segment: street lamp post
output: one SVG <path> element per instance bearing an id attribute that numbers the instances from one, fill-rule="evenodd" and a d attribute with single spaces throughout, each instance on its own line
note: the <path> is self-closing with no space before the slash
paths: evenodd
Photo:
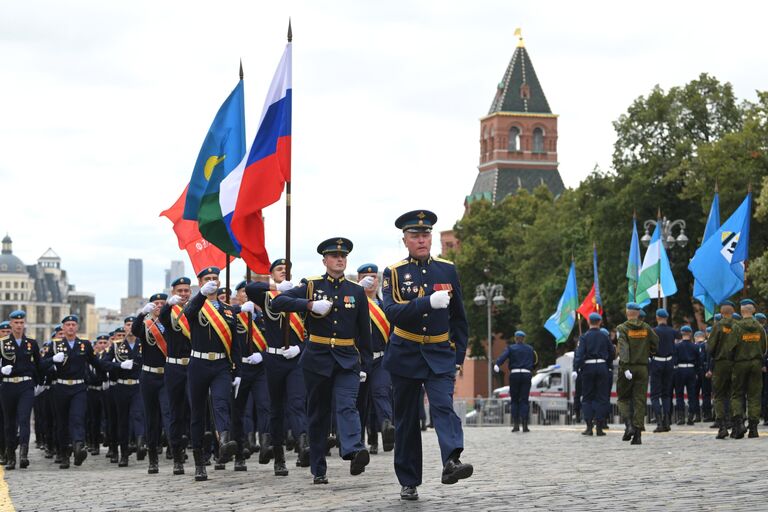
<path id="1" fill-rule="evenodd" d="M 475 306 L 487 306 L 487 320 L 488 350 L 487 354 L 488 362 L 488 398 L 492 398 L 492 368 L 493 364 L 492 351 L 492 306 L 498 306 L 505 303 L 506 299 L 503 295 L 503 285 L 487 283 L 476 286 Z"/>
<path id="2" fill-rule="evenodd" d="M 677 246 L 683 248 L 688 244 L 689 240 L 685 234 L 686 222 L 682 219 L 670 220 L 664 217 L 660 221 L 651 219 L 644 221 L 645 234 L 640 240 L 647 249 L 651 240 L 650 230 L 655 228 L 659 222 L 661 222 L 661 229 L 660 238 L 666 250 L 668 250 Z M 674 228 L 679 228 L 679 234 L 676 238 L 673 234 Z M 667 309 L 667 297 L 663 298 L 663 307 Z"/>

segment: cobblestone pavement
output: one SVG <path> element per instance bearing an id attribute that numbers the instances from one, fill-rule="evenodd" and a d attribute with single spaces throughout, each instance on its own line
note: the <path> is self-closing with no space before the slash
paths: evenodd
<path id="1" fill-rule="evenodd" d="M 615 425 L 604 438 L 580 436 L 578 427 L 533 426 L 531 434 L 511 433 L 508 427 L 465 428 L 465 460 L 476 467 L 472 478 L 450 486 L 440 484 L 441 466 L 435 433 L 431 430 L 423 434 L 425 480 L 419 491 L 421 498 L 418 502 L 401 502 L 391 452 L 375 455 L 364 475 L 350 477 L 347 463 L 335 456 L 329 459 L 329 485 L 312 486 L 308 469 L 296 468 L 289 459 L 290 476 L 282 478 L 272 476 L 272 465 L 261 466 L 251 458 L 247 472 L 233 472 L 231 463 L 224 472 L 208 467 L 209 481 L 200 483 L 193 482 L 191 456 L 184 476 L 172 476 L 170 462 L 161 456 L 159 475 L 146 475 L 146 461 L 137 464 L 132 456 L 130 467 L 123 469 L 109 464 L 103 455 L 88 458 L 82 467 L 60 470 L 37 450 L 32 448 L 30 469 L 5 472 L 4 476 L 16 511 L 122 510 L 141 511 L 315 510 L 380 511 L 471 510 L 479 511 L 544 509 L 549 510 L 764 510 L 768 501 L 763 473 L 768 445 L 768 430 L 761 427 L 761 439 L 715 440 L 715 431 L 702 424 L 691 427 L 675 427 L 667 434 L 644 433 L 642 446 L 632 446 L 620 440 L 621 429 Z M 0 509 L 4 509 L 2 487 L 0 480 Z"/>

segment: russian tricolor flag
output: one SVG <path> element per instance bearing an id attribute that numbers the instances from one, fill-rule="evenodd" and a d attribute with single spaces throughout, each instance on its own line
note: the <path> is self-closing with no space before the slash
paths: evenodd
<path id="1" fill-rule="evenodd" d="M 233 239 L 239 241 L 240 255 L 253 271 L 264 274 L 269 273 L 270 261 L 266 250 L 262 209 L 280 199 L 286 181 L 291 181 L 291 112 L 292 96 L 291 73 L 291 42 L 286 47 L 267 95 L 258 130 L 249 154 L 221 183 L 219 201 L 224 221 Z"/>

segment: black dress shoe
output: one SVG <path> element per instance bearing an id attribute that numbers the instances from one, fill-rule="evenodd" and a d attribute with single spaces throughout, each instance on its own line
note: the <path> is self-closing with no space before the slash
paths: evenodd
<path id="1" fill-rule="evenodd" d="M 447 461 L 444 467 L 441 480 L 443 484 L 455 484 L 461 479 L 469 478 L 473 473 L 473 465 L 463 463 L 457 458 L 452 458 Z"/>
<path id="2" fill-rule="evenodd" d="M 327 475 L 318 475 L 313 478 L 313 484 L 328 484 L 328 480 L 326 476 Z"/>
<path id="3" fill-rule="evenodd" d="M 395 428 L 392 424 L 390 420 L 387 419 L 383 421 L 381 430 L 382 436 L 383 451 L 387 452 L 393 450 L 395 441 Z"/>
<path id="4" fill-rule="evenodd" d="M 418 500 L 419 497 L 416 486 L 403 486 L 400 492 L 400 496 L 401 500 L 405 500 L 412 501 Z"/>
<path id="5" fill-rule="evenodd" d="M 371 455 L 378 454 L 378 445 L 370 445 L 369 448 L 369 454 Z"/>
<path id="6" fill-rule="evenodd" d="M 247 471 L 247 466 L 244 459 L 240 459 L 236 458 L 234 466 L 234 471 L 238 471 L 239 472 L 243 471 Z"/>
<path id="7" fill-rule="evenodd" d="M 355 453 L 355 454 L 351 461 L 350 468 L 350 475 L 359 475 L 365 471 L 365 466 L 367 466 L 370 461 L 370 456 L 368 450 L 364 449 Z"/>

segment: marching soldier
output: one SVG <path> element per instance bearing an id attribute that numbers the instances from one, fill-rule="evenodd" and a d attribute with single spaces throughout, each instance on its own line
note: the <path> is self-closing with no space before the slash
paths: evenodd
<path id="1" fill-rule="evenodd" d="M 196 481 L 207 480 L 203 451 L 204 418 L 208 413 L 208 396 L 210 392 L 215 428 L 218 433 L 220 463 L 227 463 L 236 454 L 237 444 L 230 436 L 230 402 L 233 387 L 237 388 L 242 380 L 239 375 L 241 362 L 239 345 L 233 341 L 236 325 L 235 313 L 230 306 L 216 299 L 220 269 L 216 267 L 207 267 L 197 274 L 200 291 L 188 302 L 183 313 L 189 322 L 191 333 L 191 358 L 189 363 L 187 384 L 191 410 L 191 432 Z"/>
<path id="2" fill-rule="evenodd" d="M 711 396 L 712 392 L 711 379 L 706 376 L 709 365 L 707 350 L 707 333 L 703 331 L 696 331 L 694 334 L 694 340 L 699 351 L 699 362 L 697 378 L 696 396 L 701 396 L 701 409 L 702 413 L 701 417 L 695 417 L 693 421 L 699 421 L 710 422 L 713 420 L 712 415 L 712 409 Z"/>
<path id="3" fill-rule="evenodd" d="M 692 329 L 689 325 L 683 325 L 680 330 L 682 341 L 674 345 L 674 358 L 676 369 L 676 411 L 679 419 L 678 424 L 685 419 L 685 405 L 684 396 L 687 391 L 688 398 L 688 412 L 687 425 L 694 425 L 694 416 L 700 414 L 699 409 L 698 395 L 696 393 L 696 376 L 699 370 L 700 354 L 698 349 L 691 339 Z"/>
<path id="4" fill-rule="evenodd" d="M 604 436 L 603 425 L 606 409 L 604 402 L 604 386 L 609 376 L 608 365 L 612 365 L 614 354 L 613 346 L 608 336 L 601 331 L 600 326 L 603 317 L 598 313 L 591 313 L 588 318 L 590 329 L 580 339 L 574 357 L 574 368 L 581 373 L 582 387 L 582 400 L 583 414 L 586 424 L 586 430 L 581 434 L 592 436 L 593 423 L 596 419 L 596 436 Z"/>
<path id="5" fill-rule="evenodd" d="M 300 360 L 304 375 L 307 397 L 308 428 L 310 448 L 310 465 L 315 484 L 327 484 L 325 453 L 332 412 L 335 413 L 340 452 L 343 459 L 350 461 L 350 474 L 357 475 L 363 473 L 371 458 L 361 439 L 361 424 L 356 404 L 360 381 L 365 380 L 371 361 L 371 329 L 365 292 L 359 285 L 345 279 L 344 274 L 347 264 L 347 256 L 353 248 L 352 242 L 345 238 L 332 238 L 321 243 L 316 250 L 322 255 L 326 271 L 324 275 L 303 280 L 301 285 L 285 291 L 272 300 L 271 309 L 276 312 L 309 312 L 306 322 L 309 343 Z"/>
<path id="6" fill-rule="evenodd" d="M 422 457 L 419 409 L 424 403 L 419 401 L 421 385 L 425 387 L 430 405 L 430 415 L 439 441 L 443 470 L 441 480 L 443 484 L 453 484 L 472 475 L 473 465 L 462 463 L 459 458 L 464 448 L 461 421 L 452 407 L 456 373 L 461 370 L 467 348 L 468 326 L 462 301 L 461 288 L 454 264 L 446 260 L 431 257 L 432 228 L 438 218 L 434 213 L 424 210 L 416 210 L 404 214 L 395 221 L 395 226 L 403 232 L 403 242 L 409 253 L 407 258 L 384 269 L 382 286 L 384 311 L 392 326 L 389 343 L 384 356 L 383 366 L 390 372 L 393 387 L 395 427 L 395 472 L 402 487 L 400 497 L 405 500 L 418 500 L 417 488 L 422 482 Z"/>
<path id="7" fill-rule="evenodd" d="M 733 365 L 733 353 L 736 347 L 737 341 L 734 331 L 735 326 L 734 315 L 735 305 L 732 301 L 726 300 L 720 304 L 720 310 L 721 318 L 714 325 L 707 343 L 707 350 L 710 357 L 709 375 L 712 379 L 714 399 L 715 418 L 719 428 L 716 439 L 726 439 L 729 434 L 726 414 L 726 410 L 731 397 L 731 384 Z"/>
<path id="8" fill-rule="evenodd" d="M 117 401 L 117 387 L 118 371 L 109 368 L 108 361 L 111 361 L 111 355 L 113 346 L 124 339 L 125 333 L 124 327 L 121 326 L 115 329 L 110 336 L 109 348 L 98 358 L 102 366 L 107 372 L 105 409 L 107 412 L 107 429 L 109 441 L 107 456 L 112 464 L 119 464 L 119 450 L 118 446 L 119 440 L 118 429 L 119 419 Z"/>
<path id="9" fill-rule="evenodd" d="M 620 411 L 625 420 L 626 429 L 622 440 L 627 441 L 631 440 L 631 444 L 642 444 L 641 438 L 646 408 L 646 395 L 648 387 L 648 359 L 656 353 L 659 339 L 653 329 L 646 323 L 638 319 L 641 308 L 637 303 L 631 302 L 626 305 L 627 321 L 617 327 L 618 338 L 619 370 L 617 385 L 618 402 Z M 630 403 L 633 410 L 630 417 Z"/>
<path id="10" fill-rule="evenodd" d="M 11 334 L 0 339 L 0 350 L 2 358 L 0 369 L 2 376 L 2 393 L 0 394 L 5 424 L 6 470 L 15 470 L 16 458 L 15 449 L 19 446 L 19 465 L 23 470 L 29 466 L 28 452 L 30 433 L 30 417 L 34 400 L 34 388 L 40 356 L 40 350 L 36 340 L 26 337 L 25 330 L 25 311 L 15 310 L 10 315 Z"/>
<path id="11" fill-rule="evenodd" d="M 88 389 L 87 394 L 88 426 L 88 436 L 90 444 L 89 449 L 90 454 L 94 456 L 100 454 L 101 427 L 103 411 L 103 406 L 104 383 L 106 380 L 106 374 L 101 368 L 89 364 L 87 380 Z M 107 335 L 99 335 L 94 342 L 93 347 L 94 355 L 97 359 L 101 358 L 102 353 L 106 350 L 108 337 Z"/>
<path id="12" fill-rule="evenodd" d="M 498 373 L 502 364 L 508 360 L 509 372 L 509 382 L 510 410 L 513 421 L 513 432 L 519 432 L 521 423 L 524 434 L 530 431 L 528 427 L 529 409 L 529 398 L 532 373 L 538 362 L 538 355 L 530 345 L 525 344 L 526 333 L 518 329 L 514 335 L 514 343 L 509 345 L 497 360 L 494 366 L 494 371 Z"/>
<path id="13" fill-rule="evenodd" d="M 673 376 L 674 372 L 673 355 L 675 344 L 675 340 L 679 337 L 674 329 L 668 325 L 668 313 L 666 309 L 660 307 L 656 312 L 657 325 L 654 330 L 659 339 L 657 353 L 651 358 L 649 371 L 651 403 L 657 422 L 657 426 L 654 430 L 654 433 L 666 432 L 670 431 L 672 407 Z"/>
<path id="14" fill-rule="evenodd" d="M 739 439 L 743 438 L 746 431 L 744 427 L 743 419 L 746 413 L 749 427 L 749 438 L 759 437 L 757 427 L 759 422 L 763 359 L 768 349 L 765 330 L 754 317 L 755 303 L 749 298 L 740 300 L 740 308 L 742 319 L 734 327 L 736 342 L 733 359 L 732 386 L 731 400 L 734 417 L 734 430 L 738 430 L 732 437 Z"/>

